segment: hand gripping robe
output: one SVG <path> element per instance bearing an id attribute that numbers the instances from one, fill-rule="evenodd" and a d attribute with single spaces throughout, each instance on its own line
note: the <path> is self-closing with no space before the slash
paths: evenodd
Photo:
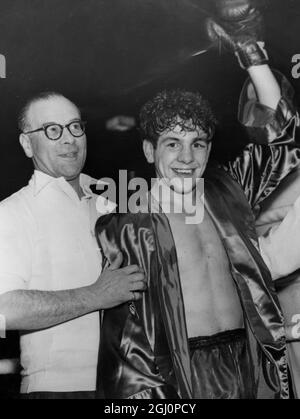
<path id="1" fill-rule="evenodd" d="M 103 312 L 98 376 L 99 390 L 104 398 L 161 399 L 192 398 L 190 358 L 183 300 L 176 250 L 167 216 L 157 210 L 159 205 L 149 193 L 147 204 L 149 210 L 134 214 L 110 214 L 99 219 L 96 228 L 97 237 L 107 263 L 113 260 L 117 251 L 121 250 L 124 257 L 124 265 L 137 264 L 144 270 L 148 281 L 148 289 L 141 300 L 125 304 Z M 287 96 L 287 84 L 283 81 L 283 97 L 276 111 L 262 107 L 255 100 L 247 83 L 242 93 L 240 105 L 240 118 L 256 138 L 260 138 L 266 143 L 247 146 L 240 157 L 225 167 L 214 167 L 205 172 L 205 206 L 216 227 L 229 259 L 232 277 L 237 289 L 242 308 L 255 371 L 255 382 L 258 383 L 262 366 L 267 383 L 278 397 L 289 398 L 286 355 L 286 345 L 282 314 L 269 272 L 259 253 L 253 213 L 251 209 L 270 194 L 290 171 L 299 164 L 300 152 L 295 146 L 294 137 L 297 117 Z"/>

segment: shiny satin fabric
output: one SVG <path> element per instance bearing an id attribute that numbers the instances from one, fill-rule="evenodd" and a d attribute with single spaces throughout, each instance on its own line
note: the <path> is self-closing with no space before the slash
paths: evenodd
<path id="1" fill-rule="evenodd" d="M 106 398 L 192 398 L 191 367 L 185 316 L 176 249 L 168 220 L 165 214 L 150 210 L 136 214 L 114 214 L 101 217 L 96 226 L 96 235 L 104 256 L 110 263 L 120 249 L 124 256 L 124 266 L 137 263 L 144 271 L 148 281 L 148 289 L 142 300 L 105 311 L 102 322 L 98 377 L 100 390 Z M 300 164 L 300 152 L 294 143 L 297 116 L 289 98 L 283 96 L 276 111 L 265 110 L 265 116 L 256 116 L 256 109 L 252 104 L 244 114 L 242 107 L 246 108 L 249 101 L 249 89 L 245 88 L 241 98 L 240 112 L 244 117 L 244 124 L 249 127 L 254 126 L 264 129 L 260 124 L 265 123 L 270 127 L 265 131 L 264 144 L 248 145 L 240 156 L 223 168 L 215 167 L 205 172 L 205 206 L 218 232 L 228 256 L 232 274 L 243 309 L 249 342 L 256 342 L 251 348 L 255 380 L 258 384 L 261 362 L 264 367 L 267 382 L 278 397 L 285 398 L 289 397 L 285 336 L 282 313 L 269 272 L 259 253 L 253 213 L 250 207 L 256 206 L 271 193 L 291 170 Z M 274 131 L 278 135 L 274 141 Z M 276 121 L 276 114 L 281 121 Z M 150 201 L 153 205 L 153 196 Z"/>
<path id="2" fill-rule="evenodd" d="M 159 293 L 160 264 L 158 262 L 152 225 L 152 221 L 148 214 L 132 215 L 128 214 L 124 216 L 109 216 L 101 218 L 98 222 L 97 233 L 105 256 L 110 262 L 120 248 L 124 254 L 124 266 L 131 264 L 137 264 L 143 269 L 151 285 L 145 294 L 143 300 L 122 305 L 114 309 L 104 311 L 99 360 L 99 385 L 105 398 L 129 398 L 174 399 L 179 398 L 177 385 L 166 335 L 161 315 Z"/>
<path id="3" fill-rule="evenodd" d="M 296 142 L 299 144 L 300 139 L 299 132 L 299 117 L 294 100 L 294 91 L 288 80 L 279 72 L 273 70 L 281 87 L 282 96 L 275 111 L 261 104 L 260 104 L 257 98 L 254 87 L 249 78 L 245 83 L 240 96 L 238 117 L 247 132 L 248 137 L 253 143 L 245 147 L 241 155 L 224 167 L 231 175 L 242 187 L 252 208 L 258 205 L 264 200 L 269 197 L 283 179 L 294 169 L 299 168 L 300 152 L 299 145 L 295 146 Z M 269 145 L 270 154 L 266 154 L 263 145 Z M 255 179 L 258 175 L 261 179 Z"/>
<path id="4" fill-rule="evenodd" d="M 167 217 L 161 213 L 148 214 L 129 214 L 104 216 L 97 222 L 97 236 L 106 258 L 111 261 L 119 248 L 125 256 L 124 266 L 136 263 L 143 268 L 148 279 L 148 290 L 141 301 L 105 311 L 102 327 L 99 366 L 99 374 L 105 398 L 152 397 L 159 395 L 163 398 L 192 398 L 191 370 L 182 294 L 175 246 Z M 265 370 L 268 376 L 268 382 L 282 398 L 288 398 L 288 387 L 285 338 L 282 315 L 270 275 L 255 245 L 255 233 L 252 213 L 240 187 L 233 179 L 222 170 L 214 169 L 206 178 L 205 187 L 206 207 L 214 222 L 226 249 L 231 266 L 232 275 L 236 284 L 245 316 L 248 332 L 254 336 L 257 345 L 252 351 L 252 358 L 256 366 L 254 373 L 257 383 L 259 374 L 260 348 L 264 355 Z"/>
<path id="5" fill-rule="evenodd" d="M 278 71 L 273 69 L 272 71 L 276 78 L 281 88 L 282 97 L 276 109 L 275 110 L 261 104 L 258 100 L 255 89 L 250 79 L 245 82 L 240 96 L 238 114 L 238 121 L 246 128 L 249 140 L 257 144 L 267 144 L 276 139 L 278 143 L 281 140 L 285 141 L 286 137 L 287 121 L 291 121 L 295 116 L 297 106 L 295 100 L 295 93 L 293 87 L 284 75 Z M 293 129 L 296 130 L 296 125 L 293 123 Z M 295 138 L 294 133 L 291 138 Z"/>
<path id="6" fill-rule="evenodd" d="M 253 367 L 251 358 L 249 352 L 249 347 L 245 330 L 241 329 L 218 334 L 212 337 L 202 338 L 204 337 L 190 339 L 191 365 L 193 393 L 193 399 L 256 399 L 256 387 Z"/>
<path id="7" fill-rule="evenodd" d="M 300 400 L 300 338 L 295 336 L 299 336 L 300 329 L 299 325 L 295 322 L 294 318 L 295 314 L 298 321 L 300 314 L 300 272 L 299 270 L 284 281 L 282 279 L 277 287 L 279 299 L 284 315 L 287 340 L 288 344 L 287 346 L 290 371 L 295 397 Z"/>
<path id="8" fill-rule="evenodd" d="M 221 193 L 216 186 L 216 174 L 213 174 L 214 179 L 207 180 L 205 189 L 206 207 L 218 230 L 221 237 L 231 264 L 231 272 L 241 298 L 241 302 L 249 328 L 248 333 L 252 333 L 257 342 L 261 345 L 267 366 L 267 381 L 273 390 L 278 389 L 278 382 L 276 382 L 279 376 L 282 397 L 288 397 L 288 387 L 285 340 L 285 333 L 283 325 L 283 317 L 273 283 L 270 274 L 259 253 L 254 225 L 254 217 L 242 195 L 240 187 L 228 177 L 226 182 L 219 180 L 222 187 L 227 186 Z M 252 350 L 252 357 L 256 359 L 256 354 Z M 257 358 L 255 364 L 258 369 Z M 230 186 L 227 182 L 232 182 Z"/>

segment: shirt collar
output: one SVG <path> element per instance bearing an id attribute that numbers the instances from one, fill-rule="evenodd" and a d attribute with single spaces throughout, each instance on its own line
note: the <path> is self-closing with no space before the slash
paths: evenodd
<path id="1" fill-rule="evenodd" d="M 34 196 L 36 196 L 46 187 L 50 184 L 54 183 L 61 186 L 66 187 L 73 188 L 69 184 L 63 177 L 55 178 L 38 170 L 35 170 L 33 175 L 29 183 L 33 186 L 34 192 Z M 92 184 L 97 184 L 97 180 L 85 174 L 80 174 L 80 185 L 84 194 L 84 197 L 88 198 L 92 198 L 94 194 L 93 193 L 90 188 Z"/>

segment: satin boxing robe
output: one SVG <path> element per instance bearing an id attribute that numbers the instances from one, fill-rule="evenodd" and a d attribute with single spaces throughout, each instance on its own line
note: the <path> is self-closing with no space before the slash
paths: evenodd
<path id="1" fill-rule="evenodd" d="M 162 212 L 157 213 L 158 204 L 149 193 L 148 198 L 148 208 L 153 210 L 144 213 L 110 214 L 99 218 L 96 228 L 96 237 L 108 265 L 120 249 L 124 257 L 123 266 L 137 264 L 144 270 L 148 283 L 148 289 L 141 300 L 107 310 L 103 313 L 101 333 L 98 378 L 99 391 L 104 398 L 119 399 L 171 399 L 192 397 L 189 349 L 184 307 L 175 244 L 167 217 Z M 299 164 L 300 152 L 295 146 L 294 139 L 297 116 L 288 95 L 288 85 L 283 81 L 283 96 L 275 112 L 258 104 L 248 82 L 243 90 L 240 105 L 240 119 L 251 130 L 250 134 L 266 143 L 268 137 L 269 144 L 249 144 L 239 157 L 225 167 L 215 167 L 205 172 L 205 206 L 214 223 L 228 256 L 232 276 L 242 307 L 255 370 L 255 380 L 258 385 L 262 365 L 267 383 L 277 397 L 289 398 L 287 370 L 286 347 L 283 317 L 269 272 L 259 253 L 254 216 L 251 210 L 272 192 L 286 175 Z"/>

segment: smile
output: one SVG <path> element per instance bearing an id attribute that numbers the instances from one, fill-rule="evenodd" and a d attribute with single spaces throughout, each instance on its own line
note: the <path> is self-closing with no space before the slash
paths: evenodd
<path id="1" fill-rule="evenodd" d="M 193 175 L 196 169 L 172 169 L 176 174 L 181 175 Z"/>
<path id="2" fill-rule="evenodd" d="M 69 153 L 61 154 L 60 157 L 65 158 L 73 159 L 77 158 L 78 152 L 73 152 Z"/>

